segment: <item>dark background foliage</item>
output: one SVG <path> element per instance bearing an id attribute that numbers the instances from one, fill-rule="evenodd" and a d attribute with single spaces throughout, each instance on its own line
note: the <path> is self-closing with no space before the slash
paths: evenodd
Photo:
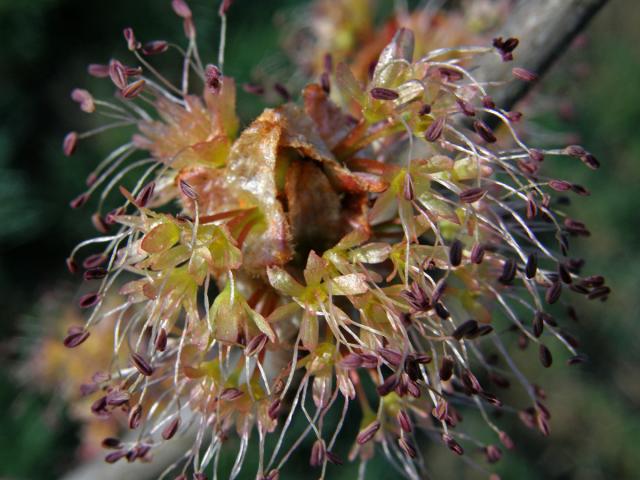
<path id="1" fill-rule="evenodd" d="M 124 26 L 133 26 L 139 38 L 182 40 L 181 26 L 166 1 L 149 0 L 88 2 L 81 0 L 0 0 L 0 313 L 0 477 L 22 479 L 54 478 L 73 465 L 79 427 L 69 420 L 64 406 L 55 401 L 56 392 L 46 395 L 26 387 L 15 374 L 24 352 L 36 334 L 53 321 L 55 315 L 37 302 L 53 288 L 74 294 L 78 289 L 77 281 L 68 277 L 63 260 L 75 242 L 92 234 L 88 211 L 70 211 L 67 202 L 83 189 L 84 178 L 114 139 L 107 136 L 81 145 L 76 156 L 66 159 L 59 148 L 65 131 L 94 125 L 69 99 L 69 91 L 78 85 L 104 88 L 86 75 L 85 65 L 125 54 L 126 47 L 120 33 Z M 531 364 L 526 373 L 547 389 L 552 414 L 552 436 L 546 440 L 513 421 L 517 449 L 496 467 L 505 479 L 639 479 L 640 465 L 637 446 L 640 441 L 640 350 L 638 346 L 640 245 L 640 136 L 637 129 L 640 122 L 640 32 L 640 12 L 634 0 L 619 0 L 608 5 L 588 29 L 586 46 L 564 57 L 545 80 L 536 97 L 551 103 L 569 102 L 574 106 L 570 121 L 548 113 L 539 120 L 547 129 L 574 133 L 601 159 L 603 167 L 595 173 L 572 164 L 546 165 L 561 178 L 567 176 L 589 186 L 594 195 L 575 203 L 570 212 L 591 226 L 592 237 L 576 245 L 579 253 L 589 259 L 588 270 L 604 273 L 615 290 L 606 304 L 577 304 L 580 321 L 574 328 L 592 362 L 572 369 L 559 360 L 550 371 L 538 368 L 534 351 L 520 357 Z M 241 82 L 249 80 L 251 71 L 259 64 L 285 74 L 278 61 L 265 62 L 278 47 L 278 32 L 273 19 L 302 3 L 298 0 L 261 1 L 238 0 L 231 13 L 228 42 L 227 71 Z M 213 59 L 217 42 L 217 20 L 212 0 L 192 0 L 198 30 L 204 59 Z M 440 478 L 483 478 L 440 446 L 423 445 L 431 469 Z M 253 98 L 241 93 L 239 101 L 245 123 L 263 106 Z M 330 469 L 329 478 L 355 478 L 354 466 Z M 389 478 L 389 470 L 380 459 L 370 471 L 372 478 Z M 308 451 L 292 466 L 290 479 L 305 471 Z M 346 453 L 348 437 L 340 448 Z"/>

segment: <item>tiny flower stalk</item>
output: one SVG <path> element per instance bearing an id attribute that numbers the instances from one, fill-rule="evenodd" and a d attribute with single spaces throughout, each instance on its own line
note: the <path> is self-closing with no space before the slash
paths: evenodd
<path id="1" fill-rule="evenodd" d="M 314 441 L 310 463 L 324 473 L 328 463 L 340 465 L 342 455 L 366 463 L 377 451 L 388 455 L 391 463 L 409 478 L 425 478 L 420 441 L 425 432 L 460 456 L 478 445 L 491 464 L 501 459 L 501 450 L 461 431 L 462 415 L 478 415 L 505 446 L 505 435 L 490 414 L 502 407 L 499 388 L 519 384 L 529 397 L 520 414 L 527 425 L 549 434 L 548 413 L 534 387 L 520 371 L 504 342 L 519 334 L 521 344 L 533 343 L 542 367 L 552 367 L 551 342 L 561 342 L 577 364 L 576 340 L 546 310 L 550 304 L 565 303 L 573 293 L 604 301 L 611 292 L 600 276 L 581 277 L 582 262 L 568 257 L 568 237 L 589 232 L 581 221 L 565 218 L 553 196 L 555 191 L 588 194 L 584 187 L 544 176 L 542 165 L 564 156 L 595 168 L 598 161 L 581 147 L 543 150 L 527 146 L 512 127 L 514 116 L 494 104 L 489 94 L 503 83 L 478 83 L 469 67 L 471 56 L 492 55 L 510 61 L 518 39 L 496 39 L 493 45 L 416 52 L 414 32 L 400 27 L 378 58 L 368 82 L 357 78 L 346 63 L 324 62 L 332 81 L 306 86 L 300 99 L 266 110 L 242 130 L 235 112 L 235 83 L 217 67 L 202 65 L 195 41 L 195 25 L 186 2 L 174 0 L 173 9 L 184 20 L 187 39 L 181 85 L 173 85 L 149 63 L 169 46 L 139 43 L 128 29 L 125 38 L 141 67 L 119 63 L 91 67 L 92 74 L 110 79 L 119 92 L 112 103 L 95 99 L 82 89 L 72 95 L 85 112 L 104 111 L 120 119 L 115 126 L 131 129 L 131 141 L 116 149 L 95 169 L 88 189 L 73 206 L 90 205 L 98 190 L 99 237 L 80 243 L 66 262 L 72 273 L 85 266 L 84 278 L 97 286 L 80 300 L 80 306 L 91 310 L 85 326 L 70 330 L 64 345 L 80 349 L 89 336 L 95 343 L 104 317 L 119 315 L 114 331 L 115 358 L 108 376 L 97 389 L 93 412 L 99 416 L 126 415 L 139 440 L 130 446 L 111 441 L 107 461 L 146 459 L 159 443 L 170 440 L 194 423 L 199 432 L 190 451 L 167 472 L 179 476 L 188 471 L 200 476 L 216 468 L 226 438 L 236 432 L 241 446 L 230 478 L 239 476 L 253 431 L 259 438 L 257 479 L 276 478 L 303 439 Z M 336 440 L 346 421 L 355 415 L 361 423 L 350 454 L 336 451 Z M 100 209 L 117 185 L 125 201 L 110 213 Z M 63 151 L 69 156 L 90 132 L 67 135 Z M 130 190 L 121 185 L 129 172 L 139 172 L 138 180 Z M 325 425 L 328 413 L 341 410 L 336 428 Z M 199 92 L 189 92 L 189 74 L 201 80 Z M 103 301 L 117 291 L 122 302 L 115 308 Z M 295 417 L 308 424 L 301 433 L 290 428 Z M 82 263 L 79 252 L 87 247 L 98 249 Z M 518 70 L 518 79 L 532 77 Z"/>

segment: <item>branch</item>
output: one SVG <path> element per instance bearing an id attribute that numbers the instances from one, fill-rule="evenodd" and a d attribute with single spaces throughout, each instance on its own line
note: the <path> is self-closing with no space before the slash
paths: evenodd
<path id="1" fill-rule="evenodd" d="M 520 46 L 515 50 L 515 62 L 503 62 L 496 56 L 487 56 L 485 61 L 479 65 L 478 78 L 484 80 L 492 80 L 511 77 L 511 68 L 516 66 L 525 68 L 541 77 L 566 49 L 575 37 L 607 2 L 607 0 L 520 0 L 511 16 L 497 34 L 505 38 L 514 37 L 520 39 Z M 494 99 L 497 105 L 507 110 L 525 96 L 535 82 L 512 81 L 497 93 Z"/>

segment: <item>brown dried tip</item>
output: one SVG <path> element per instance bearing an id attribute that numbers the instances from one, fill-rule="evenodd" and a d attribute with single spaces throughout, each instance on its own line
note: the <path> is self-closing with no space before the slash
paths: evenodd
<path id="1" fill-rule="evenodd" d="M 466 189 L 460 192 L 459 197 L 461 202 L 466 203 L 473 203 L 479 200 L 488 192 L 484 189 L 479 187 L 471 187 L 473 188 Z"/>
<path id="2" fill-rule="evenodd" d="M 539 168 L 538 162 L 533 160 L 529 159 L 527 160 L 519 160 L 517 163 L 518 169 L 524 173 L 530 175 L 534 175 L 538 172 Z"/>
<path id="3" fill-rule="evenodd" d="M 488 377 L 491 383 L 495 385 L 500 388 L 505 389 L 509 388 L 511 384 L 509 380 L 505 377 L 496 373 L 492 372 L 491 372 Z"/>
<path id="4" fill-rule="evenodd" d="M 323 72 L 320 77 L 320 84 L 322 88 L 322 89 L 325 93 L 329 94 L 331 90 L 331 87 L 330 76 L 328 72 Z"/>
<path id="5" fill-rule="evenodd" d="M 283 84 L 279 83 L 275 83 L 274 86 L 275 91 L 280 95 L 285 102 L 288 102 L 291 98 L 290 92 L 288 90 Z"/>
<path id="6" fill-rule="evenodd" d="M 535 416 L 536 425 L 538 429 L 542 434 L 542 435 L 547 436 L 549 435 L 549 430 L 548 417 L 539 413 Z"/>
<path id="7" fill-rule="evenodd" d="M 143 55 L 147 56 L 159 54 L 163 53 L 167 51 L 169 46 L 168 42 L 161 40 L 151 41 L 146 43 L 142 46 L 142 50 Z"/>
<path id="8" fill-rule="evenodd" d="M 499 434 L 499 438 L 504 447 L 508 449 L 508 450 L 512 450 L 515 446 L 513 441 L 512 440 L 509 436 L 509 435 L 502 431 L 500 431 Z"/>
<path id="9" fill-rule="evenodd" d="M 142 75 L 143 72 L 142 67 L 134 67 L 124 66 L 127 77 L 134 77 Z"/>
<path id="10" fill-rule="evenodd" d="M 409 416 L 406 412 L 405 410 L 399 410 L 396 418 L 397 418 L 398 423 L 403 431 L 407 433 L 411 433 L 412 431 L 412 424 L 411 420 Z"/>
<path id="11" fill-rule="evenodd" d="M 600 163 L 596 158 L 595 156 L 589 153 L 586 154 L 580 157 L 580 160 L 586 165 L 590 168 L 594 170 L 598 169 L 600 167 Z"/>
<path id="12" fill-rule="evenodd" d="M 161 328 L 158 333 L 156 338 L 155 345 L 156 350 L 161 352 L 165 351 L 167 344 L 167 338 L 168 338 L 166 330 L 163 328 Z"/>
<path id="13" fill-rule="evenodd" d="M 495 109 L 496 107 L 496 105 L 492 98 L 493 97 L 487 96 L 482 97 L 482 103 L 485 108 L 490 109 Z"/>
<path id="14" fill-rule="evenodd" d="M 264 348 L 268 340 L 267 334 L 261 333 L 252 338 L 247 344 L 245 348 L 245 354 L 250 357 L 255 355 L 261 352 Z"/>
<path id="15" fill-rule="evenodd" d="M 512 73 L 514 77 L 523 81 L 530 82 L 537 80 L 538 76 L 534 73 L 530 71 L 520 67 L 516 67 L 512 69 Z"/>
<path id="16" fill-rule="evenodd" d="M 567 217 L 563 222 L 565 227 L 568 232 L 575 235 L 590 236 L 590 232 L 587 227 L 584 223 L 574 219 Z"/>
<path id="17" fill-rule="evenodd" d="M 187 3 L 183 0 L 172 0 L 172 7 L 175 13 L 179 16 L 185 19 L 188 19 L 192 17 L 192 13 Z"/>
<path id="18" fill-rule="evenodd" d="M 164 440 L 168 440 L 172 438 L 174 436 L 178 429 L 180 424 L 180 419 L 181 418 L 177 417 L 168 424 L 162 432 L 161 436 Z"/>
<path id="19" fill-rule="evenodd" d="M 408 201 L 412 201 L 414 198 L 413 180 L 412 179 L 411 174 L 407 173 L 405 176 L 404 180 L 403 189 L 403 194 L 404 198 Z"/>
<path id="20" fill-rule="evenodd" d="M 348 370 L 354 370 L 361 367 L 363 365 L 363 361 L 362 357 L 354 353 L 349 353 L 340 360 L 339 365 L 342 368 Z"/>
<path id="21" fill-rule="evenodd" d="M 416 450 L 410 441 L 410 440 L 402 436 L 402 437 L 398 438 L 398 445 L 399 447 L 405 454 L 406 455 L 411 458 L 416 458 L 417 454 Z"/>
<path id="22" fill-rule="evenodd" d="M 511 111 L 506 114 L 506 115 L 510 122 L 515 123 L 516 123 L 520 122 L 523 116 L 522 112 L 516 111 Z"/>
<path id="23" fill-rule="evenodd" d="M 63 151 L 64 155 L 68 157 L 72 155 L 75 151 L 77 146 L 78 136 L 77 132 L 70 132 L 64 137 L 63 144 Z"/>
<path id="24" fill-rule="evenodd" d="M 419 116 L 423 116 L 428 114 L 431 113 L 432 108 L 431 105 L 427 104 L 425 104 L 419 109 L 418 114 Z"/>
<path id="25" fill-rule="evenodd" d="M 329 462 L 335 465 L 343 465 L 344 462 L 342 460 L 339 456 L 329 451 L 326 451 L 325 454 Z"/>
<path id="26" fill-rule="evenodd" d="M 71 258 L 67 258 L 66 261 L 66 265 L 68 270 L 71 274 L 75 274 L 78 270 L 78 266 L 76 262 Z"/>
<path id="27" fill-rule="evenodd" d="M 109 65 L 109 75 L 112 81 L 116 86 L 116 87 L 121 90 L 127 87 L 127 77 L 126 70 L 123 64 L 117 60 L 112 60 Z"/>
<path id="28" fill-rule="evenodd" d="M 582 146 L 578 145 L 570 145 L 566 147 L 565 146 L 564 153 L 572 157 L 579 158 L 587 154 L 587 152 Z"/>
<path id="29" fill-rule="evenodd" d="M 572 184 L 571 186 L 571 190 L 575 193 L 582 196 L 588 196 L 591 194 L 589 190 L 585 187 L 581 185 L 577 184 Z"/>
<path id="30" fill-rule="evenodd" d="M 131 358 L 132 362 L 136 368 L 142 375 L 147 376 L 151 376 L 154 370 L 147 360 L 141 355 L 135 352 L 131 352 Z"/>
<path id="31" fill-rule="evenodd" d="M 496 143 L 497 139 L 495 135 L 491 129 L 487 124 L 480 120 L 474 120 L 473 125 L 474 129 L 478 135 L 479 135 L 488 143 Z"/>
<path id="32" fill-rule="evenodd" d="M 150 182 L 142 188 L 138 194 L 135 199 L 136 206 L 140 208 L 144 208 L 148 203 L 153 194 L 155 187 L 155 182 Z"/>
<path id="33" fill-rule="evenodd" d="M 275 420 L 278 416 L 280 409 L 281 404 L 281 400 L 280 399 L 276 399 L 269 407 L 267 412 L 269 417 L 273 420 Z"/>
<path id="34" fill-rule="evenodd" d="M 544 368 L 549 368 L 552 364 L 552 355 L 550 351 L 544 344 L 540 344 L 539 349 L 539 359 Z"/>
<path id="35" fill-rule="evenodd" d="M 438 69 L 439 74 L 447 81 L 452 82 L 460 81 L 463 77 L 463 74 L 459 71 L 452 68 L 442 67 Z"/>
<path id="36" fill-rule="evenodd" d="M 104 234 L 108 233 L 109 227 L 110 225 L 106 223 L 105 219 L 98 213 L 97 212 L 91 215 L 91 221 L 95 229 L 99 232 Z"/>
<path id="37" fill-rule="evenodd" d="M 311 467 L 317 467 L 321 466 L 324 462 L 326 452 L 324 442 L 319 439 L 314 442 L 312 448 L 309 463 Z"/>
<path id="38" fill-rule="evenodd" d="M 578 354 L 576 355 L 571 357 L 567 360 L 567 364 L 571 366 L 571 365 L 575 365 L 579 364 L 586 363 L 588 360 L 587 356 L 583 354 Z"/>
<path id="39" fill-rule="evenodd" d="M 435 288 L 432 293 L 431 303 L 437 303 L 440 299 L 445 291 L 447 287 L 447 283 L 444 279 L 440 279 L 437 283 Z"/>
<path id="40" fill-rule="evenodd" d="M 250 94 L 259 95 L 263 95 L 265 91 L 264 87 L 260 85 L 252 83 L 245 83 L 242 87 L 244 91 Z"/>
<path id="41" fill-rule="evenodd" d="M 128 423 L 129 428 L 133 430 L 137 428 L 140 425 L 142 417 L 142 406 L 138 404 L 133 407 L 129 412 Z"/>
<path id="42" fill-rule="evenodd" d="M 591 300 L 602 298 L 606 298 L 611 292 L 610 288 L 606 286 L 601 286 L 595 288 L 589 293 L 587 297 Z"/>
<path id="43" fill-rule="evenodd" d="M 381 425 L 379 421 L 376 420 L 363 429 L 359 432 L 356 438 L 356 442 L 360 445 L 362 445 L 366 443 L 372 439 L 380 428 Z"/>
<path id="44" fill-rule="evenodd" d="M 222 0 L 219 9 L 219 15 L 222 16 L 226 15 L 226 14 L 233 3 L 233 0 Z"/>
<path id="45" fill-rule="evenodd" d="M 109 66 L 102 64 L 90 64 L 87 68 L 87 72 L 92 76 L 98 78 L 105 78 L 109 76 Z"/>
<path id="46" fill-rule="evenodd" d="M 563 283 L 567 284 L 571 284 L 572 282 L 572 277 L 570 272 L 568 268 L 565 264 L 559 262 L 558 267 L 558 273 L 559 277 Z"/>
<path id="47" fill-rule="evenodd" d="M 130 395 L 128 392 L 119 390 L 113 390 L 107 394 L 106 401 L 108 405 L 113 406 L 120 406 L 126 404 L 130 399 Z"/>
<path id="48" fill-rule="evenodd" d="M 492 464 L 497 462 L 501 459 L 502 455 L 501 451 L 497 446 L 493 445 L 489 445 L 485 447 L 485 455 L 487 459 L 488 462 Z"/>
<path id="49" fill-rule="evenodd" d="M 95 267 L 84 272 L 83 278 L 88 281 L 91 280 L 100 279 L 104 278 L 107 274 L 108 272 L 105 268 L 101 267 Z"/>
<path id="50" fill-rule="evenodd" d="M 516 38 L 510 37 L 504 40 L 502 37 L 498 37 L 493 40 L 493 46 L 497 49 L 501 56 L 503 61 L 507 62 L 513 60 L 513 52 L 518 45 L 520 41 Z"/>
<path id="51" fill-rule="evenodd" d="M 85 342 L 90 335 L 89 331 L 87 331 L 80 327 L 79 327 L 69 329 L 68 333 L 63 342 L 64 346 L 68 348 L 74 348 Z"/>
<path id="52" fill-rule="evenodd" d="M 545 157 L 543 152 L 537 149 L 530 149 L 528 153 L 530 158 L 535 161 L 538 162 L 543 162 Z"/>
<path id="53" fill-rule="evenodd" d="M 185 181 L 181 179 L 179 182 L 179 186 L 182 193 L 187 197 L 192 200 L 196 200 L 198 196 L 197 195 L 196 191 L 192 188 L 190 184 Z"/>
<path id="54" fill-rule="evenodd" d="M 79 306 L 82 308 L 89 308 L 94 306 L 100 301 L 101 297 L 98 292 L 94 292 L 83 295 L 79 301 Z"/>
<path id="55" fill-rule="evenodd" d="M 503 269 L 501 274 L 498 279 L 501 283 L 506 285 L 511 284 L 515 277 L 516 273 L 516 262 L 513 258 L 508 258 L 503 265 Z"/>
<path id="56" fill-rule="evenodd" d="M 128 27 L 123 30 L 123 34 L 125 39 L 127 43 L 127 46 L 130 51 L 134 51 L 140 48 L 140 42 L 137 41 L 134 33 L 132 28 Z"/>
<path id="57" fill-rule="evenodd" d="M 544 324 L 543 317 L 540 312 L 536 312 L 534 315 L 533 319 L 532 326 L 533 335 L 537 338 L 538 338 L 542 335 L 544 328 Z"/>
<path id="58" fill-rule="evenodd" d="M 547 289 L 545 293 L 545 299 L 547 303 L 552 304 L 556 302 L 560 298 L 562 291 L 562 286 L 560 282 L 553 282 Z"/>
<path id="59" fill-rule="evenodd" d="M 476 113 L 475 108 L 471 103 L 460 99 L 458 99 L 457 102 L 461 112 L 466 116 L 470 117 L 475 116 Z"/>
<path id="60" fill-rule="evenodd" d="M 81 207 L 86 204 L 89 198 L 89 194 L 87 193 L 82 193 L 76 197 L 72 200 L 71 200 L 69 204 L 72 209 L 77 209 Z"/>
<path id="61" fill-rule="evenodd" d="M 442 134 L 445 126 L 446 117 L 437 117 L 425 131 L 425 139 L 430 142 L 434 142 L 438 140 Z"/>
<path id="62" fill-rule="evenodd" d="M 107 258 L 107 257 L 101 254 L 93 254 L 89 256 L 83 261 L 83 267 L 87 269 L 93 268 L 101 265 L 106 262 Z"/>
<path id="63" fill-rule="evenodd" d="M 442 381 L 448 381 L 452 376 L 454 363 L 452 358 L 448 356 L 443 356 L 440 367 L 439 372 L 439 376 Z"/>
<path id="64" fill-rule="evenodd" d="M 118 449 L 122 447 L 122 442 L 117 438 L 112 437 L 108 437 L 104 439 L 103 440 L 101 444 L 103 448 L 112 449 Z"/>
<path id="65" fill-rule="evenodd" d="M 140 95 L 144 89 L 146 83 L 144 79 L 140 79 L 136 81 L 129 84 L 124 88 L 120 92 L 124 99 L 131 99 L 135 98 Z"/>
<path id="66" fill-rule="evenodd" d="M 553 179 L 548 182 L 550 188 L 551 188 L 556 191 L 561 192 L 567 191 L 571 189 L 572 186 L 570 182 L 559 180 L 558 180 Z"/>
<path id="67" fill-rule="evenodd" d="M 227 401 L 232 401 L 237 399 L 244 395 L 244 392 L 236 388 L 232 387 L 223 390 L 220 395 L 220 400 Z"/>
<path id="68" fill-rule="evenodd" d="M 125 213 L 125 209 L 121 207 L 119 207 L 109 212 L 105 217 L 105 223 L 108 225 L 113 225 L 117 222 L 117 217 Z"/>
<path id="69" fill-rule="evenodd" d="M 469 370 L 465 369 L 462 374 L 461 378 L 465 387 L 473 394 L 479 393 L 483 391 L 482 387 L 479 382 L 476 376 Z"/>
<path id="70" fill-rule="evenodd" d="M 376 87 L 370 90 L 370 94 L 372 98 L 379 100 L 390 101 L 399 98 L 399 94 L 393 90 L 381 87 Z"/>
<path id="71" fill-rule="evenodd" d="M 393 349 L 387 348 L 378 348 L 378 352 L 386 362 L 395 367 L 398 367 L 402 363 L 403 359 L 403 355 L 398 351 Z"/>
<path id="72" fill-rule="evenodd" d="M 465 453 L 464 452 L 463 448 L 459 445 L 457 441 L 453 439 L 450 435 L 446 434 L 443 434 L 442 437 L 443 442 L 447 445 L 448 448 L 458 455 L 462 455 Z"/>
<path id="73" fill-rule="evenodd" d="M 326 53 L 323 58 L 323 62 L 324 72 L 331 73 L 333 70 L 333 58 L 331 54 L 330 53 Z"/>
<path id="74" fill-rule="evenodd" d="M 470 256 L 471 263 L 478 264 L 482 263 L 484 257 L 485 251 L 484 247 L 480 244 L 474 244 L 471 251 Z"/>
<path id="75" fill-rule="evenodd" d="M 105 462 L 112 464 L 115 463 L 127 455 L 127 454 L 128 453 L 123 450 L 118 450 L 120 451 L 113 452 L 105 456 Z"/>
<path id="76" fill-rule="evenodd" d="M 449 260 L 452 266 L 456 267 L 460 265 L 462 260 L 463 244 L 459 239 L 455 239 L 452 243 L 449 250 Z"/>
<path id="77" fill-rule="evenodd" d="M 95 105 L 93 97 L 89 91 L 82 89 L 77 88 L 72 91 L 71 95 L 71 99 L 75 102 L 79 104 L 81 110 L 87 113 L 93 113 L 95 110 Z"/>
<path id="78" fill-rule="evenodd" d="M 222 86 L 222 73 L 218 67 L 212 64 L 208 64 L 205 69 L 205 78 L 207 86 L 210 91 L 215 94 L 219 93 Z"/>
<path id="79" fill-rule="evenodd" d="M 274 469 L 269 472 L 269 474 L 263 479 L 266 480 L 279 480 L 280 476 L 280 474 L 279 470 L 275 469 Z"/>
<path id="80" fill-rule="evenodd" d="M 536 254 L 533 253 L 528 256 L 527 262 L 525 268 L 525 274 L 528 279 L 529 279 L 533 278 L 536 274 L 537 268 L 537 258 Z"/>
<path id="81" fill-rule="evenodd" d="M 396 389 L 399 383 L 398 375 L 394 374 L 387 377 L 384 382 L 376 387 L 378 394 L 382 397 L 386 396 Z"/>
<path id="82" fill-rule="evenodd" d="M 526 213 L 527 218 L 530 219 L 534 218 L 537 215 L 538 211 L 538 207 L 534 200 L 532 195 L 528 194 L 527 196 Z"/>
<path id="83" fill-rule="evenodd" d="M 457 340 L 461 340 L 464 337 L 475 332 L 478 328 L 478 324 L 476 320 L 470 319 L 461 324 L 453 331 L 451 336 Z"/>

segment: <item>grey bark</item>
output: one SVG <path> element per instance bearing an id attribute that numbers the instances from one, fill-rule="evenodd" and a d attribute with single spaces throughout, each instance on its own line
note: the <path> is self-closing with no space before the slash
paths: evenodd
<path id="1" fill-rule="evenodd" d="M 514 62 L 504 62 L 496 55 L 488 56 L 478 67 L 477 77 L 484 80 L 510 79 L 512 67 L 523 67 L 541 77 L 566 49 L 575 37 L 607 2 L 607 0 L 520 0 L 506 23 L 499 29 L 498 34 L 504 38 L 513 37 L 520 39 L 520 44 L 514 53 Z M 513 81 L 496 93 L 494 99 L 497 105 L 508 110 L 523 97 L 536 82 Z"/>

